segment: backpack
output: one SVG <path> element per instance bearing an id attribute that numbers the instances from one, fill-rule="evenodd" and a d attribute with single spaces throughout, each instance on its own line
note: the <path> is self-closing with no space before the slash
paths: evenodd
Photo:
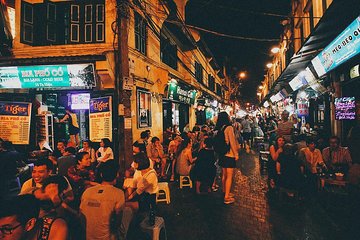
<path id="1" fill-rule="evenodd" d="M 224 132 L 227 126 L 226 125 L 221 128 L 221 129 L 217 131 L 216 135 L 214 137 L 214 149 L 216 153 L 220 156 L 223 156 L 230 151 L 230 145 L 226 143 L 225 136 Z"/>

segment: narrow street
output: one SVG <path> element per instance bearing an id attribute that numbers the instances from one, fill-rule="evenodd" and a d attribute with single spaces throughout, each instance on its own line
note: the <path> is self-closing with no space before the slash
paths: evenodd
<path id="1" fill-rule="evenodd" d="M 207 195 L 196 196 L 192 188 L 179 189 L 178 183 L 171 184 L 171 201 L 170 205 L 158 204 L 158 215 L 164 217 L 166 223 L 167 237 L 172 240 L 207 240 L 224 239 L 228 240 L 237 239 L 360 239 L 360 224 L 358 220 L 359 206 L 350 202 L 347 196 L 327 196 L 323 194 L 318 197 L 295 205 L 284 198 L 281 203 L 277 197 L 272 199 L 268 198 L 267 193 L 266 175 L 260 174 L 258 156 L 254 151 L 250 154 L 242 153 L 235 175 L 234 191 L 236 200 L 235 204 L 227 206 L 223 204 L 221 191 Z"/>

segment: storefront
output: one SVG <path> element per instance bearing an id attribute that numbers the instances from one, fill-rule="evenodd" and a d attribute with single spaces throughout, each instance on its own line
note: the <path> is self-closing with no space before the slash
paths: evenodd
<path id="1" fill-rule="evenodd" d="M 196 95 L 197 95 L 197 91 L 191 87 L 187 85 L 180 83 L 173 78 L 169 83 L 167 87 L 167 91 L 165 91 L 167 98 L 163 98 L 163 126 L 164 132 L 168 128 L 178 124 L 181 133 L 186 125 L 186 124 L 190 124 L 190 120 L 191 108 L 195 103 Z"/>
<path id="2" fill-rule="evenodd" d="M 56 149 L 56 142 L 61 139 L 70 140 L 70 124 L 66 121 L 62 121 L 66 113 L 66 108 L 76 115 L 77 121 L 79 128 L 79 140 L 89 139 L 98 144 L 102 138 L 109 138 L 111 142 L 113 139 L 113 109 L 114 90 L 100 90 L 96 80 L 96 72 L 94 63 L 81 63 L 77 64 L 31 65 L 23 66 L 0 67 L 0 112 L 2 123 L 0 126 L 0 138 L 9 140 L 18 145 L 23 145 L 25 149 L 33 149 L 37 147 L 39 143 L 47 142 L 52 149 Z M 26 112 L 16 111 L 12 109 L 24 109 L 28 106 L 29 111 Z M 80 144 L 76 141 L 72 143 L 75 146 Z"/>
<path id="3" fill-rule="evenodd" d="M 213 99 L 212 97 L 207 94 L 203 93 L 202 96 L 197 99 L 197 105 L 195 109 L 196 111 L 196 124 L 198 125 L 202 125 L 209 124 L 210 122 L 214 123 L 215 119 L 213 119 L 217 116 L 218 112 L 218 101 Z"/>
<path id="4" fill-rule="evenodd" d="M 331 96 L 330 100 L 331 116 L 332 123 L 331 125 L 332 133 L 340 137 L 345 140 L 350 129 L 356 125 L 359 118 L 357 109 L 359 105 L 360 95 L 359 90 L 360 84 L 359 71 L 360 55 L 360 31 L 359 27 L 360 21 L 360 15 L 321 52 L 311 61 L 313 67 L 318 77 L 326 79 L 330 82 L 329 87 Z"/>

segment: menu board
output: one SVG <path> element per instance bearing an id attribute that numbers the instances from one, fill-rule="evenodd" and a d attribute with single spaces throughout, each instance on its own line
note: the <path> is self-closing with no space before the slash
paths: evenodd
<path id="1" fill-rule="evenodd" d="M 339 98 L 335 98 L 335 119 L 338 120 L 355 120 L 356 118 L 356 106 L 355 97 L 343 97 Z"/>
<path id="2" fill-rule="evenodd" d="M 89 115 L 90 135 L 90 140 L 94 142 L 100 142 L 102 138 L 109 138 L 112 142 L 112 110 L 111 106 L 112 106 L 111 96 L 106 97 L 96 98 L 90 100 L 90 111 Z"/>
<path id="3" fill-rule="evenodd" d="M 30 125 L 31 115 L 31 103 L 13 102 L 0 102 L 0 138 L 5 140 L 10 141 L 14 144 L 29 144 Z"/>

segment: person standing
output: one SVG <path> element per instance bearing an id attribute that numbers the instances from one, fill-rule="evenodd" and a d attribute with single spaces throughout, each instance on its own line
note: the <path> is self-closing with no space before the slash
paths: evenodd
<path id="1" fill-rule="evenodd" d="M 251 136 L 252 129 L 251 126 L 251 121 L 249 115 L 246 115 L 244 120 L 241 123 L 242 127 L 243 139 L 244 137 L 245 148 L 249 149 Z"/>
<path id="2" fill-rule="evenodd" d="M 150 160 L 150 168 L 154 168 L 155 163 L 157 163 L 161 164 L 161 177 L 165 178 L 165 171 L 166 159 L 164 156 L 163 148 L 158 137 L 154 137 L 151 139 L 151 143 L 147 146 L 146 150 L 147 156 Z"/>
<path id="3" fill-rule="evenodd" d="M 233 172 L 236 165 L 236 161 L 239 160 L 239 145 L 237 140 L 235 136 L 234 129 L 231 124 L 229 115 L 225 112 L 219 112 L 218 118 L 216 126 L 216 130 L 224 132 L 225 142 L 230 147 L 229 151 L 222 156 L 219 156 L 219 164 L 222 168 L 222 185 L 224 194 L 224 204 L 230 204 L 235 202 L 234 194 L 230 192 L 231 190 L 233 179 Z M 250 130 L 251 133 L 251 127 Z"/>
<path id="4" fill-rule="evenodd" d="M 69 128 L 70 142 L 75 143 L 76 148 L 80 143 L 79 133 L 80 131 L 78 120 L 77 119 L 77 115 L 73 112 L 72 111 L 70 107 L 67 107 L 65 116 L 60 120 L 60 122 L 64 122 L 67 121 L 69 125 Z"/>
<path id="5" fill-rule="evenodd" d="M 277 169 L 276 169 L 279 156 L 283 151 L 283 147 L 285 143 L 285 141 L 283 137 L 278 137 L 276 140 L 275 144 L 270 146 L 269 150 L 270 152 L 270 154 L 268 162 L 268 180 L 270 189 L 274 189 L 276 185 L 278 175 L 277 173 Z"/>
<path id="6" fill-rule="evenodd" d="M 170 181 L 174 181 L 175 175 L 175 170 L 176 158 L 176 154 L 178 150 L 178 148 L 182 141 L 182 138 L 180 136 L 176 136 L 175 139 L 170 142 L 168 147 L 168 151 L 169 159 L 171 160 L 172 164 L 172 172 L 171 176 Z"/>
<path id="7" fill-rule="evenodd" d="M 292 122 L 290 121 L 289 120 L 289 112 L 285 110 L 284 110 L 281 115 L 281 119 L 282 121 L 278 123 L 277 130 L 277 135 L 280 136 L 284 137 L 284 139 L 288 144 L 289 142 L 290 144 L 293 131 L 294 126 Z"/>

